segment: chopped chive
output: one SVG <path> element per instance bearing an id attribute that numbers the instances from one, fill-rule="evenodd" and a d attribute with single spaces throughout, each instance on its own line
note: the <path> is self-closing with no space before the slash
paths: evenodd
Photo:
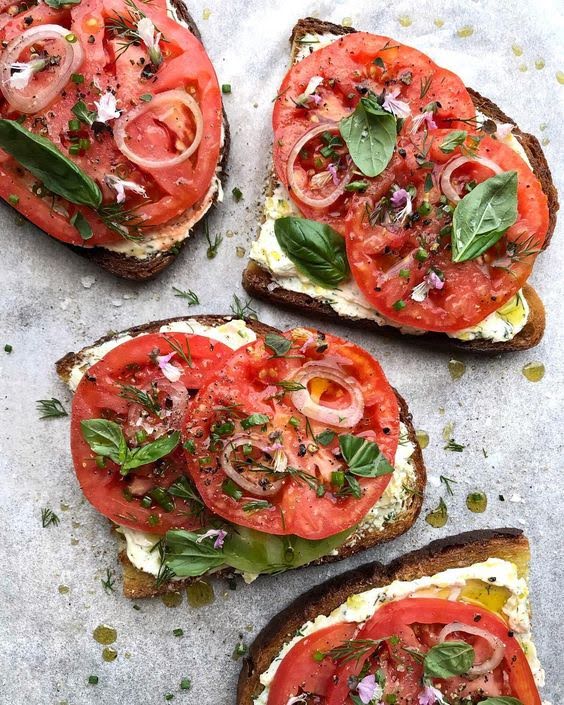
<path id="1" fill-rule="evenodd" d="M 194 454 L 196 449 L 194 440 L 190 439 L 183 444 L 183 448 L 192 454 Z"/>
<path id="2" fill-rule="evenodd" d="M 149 494 L 150 498 L 152 498 L 156 504 L 157 504 L 165 510 L 165 512 L 169 512 L 174 511 L 175 505 L 173 500 L 166 490 L 160 487 L 155 487 Z"/>
<path id="3" fill-rule="evenodd" d="M 222 84 L 221 89 L 223 94 L 231 94 L 232 91 L 231 84 Z"/>
<path id="4" fill-rule="evenodd" d="M 182 628 L 174 628 L 172 632 L 175 637 L 179 637 L 183 636 L 184 633 Z"/>
<path id="5" fill-rule="evenodd" d="M 77 131 L 81 129 L 81 124 L 80 120 L 74 118 L 68 121 L 68 127 L 69 131 Z"/>
<path id="6" fill-rule="evenodd" d="M 18 195 L 14 194 L 10 194 L 8 198 L 9 202 L 13 205 L 17 205 L 19 203 L 20 199 L 20 198 Z"/>
<path id="7" fill-rule="evenodd" d="M 333 471 L 331 474 L 331 484 L 336 487 L 339 488 L 343 487 L 345 480 L 345 473 L 342 471 Z"/>
<path id="8" fill-rule="evenodd" d="M 410 276 L 410 270 L 408 269 L 400 269 L 399 274 L 400 277 L 403 278 L 408 279 Z"/>
<path id="9" fill-rule="evenodd" d="M 183 678 L 180 683 L 180 689 L 185 690 L 189 690 L 191 687 L 191 679 L 189 678 Z"/>
<path id="10" fill-rule="evenodd" d="M 324 660 L 325 656 L 325 655 L 322 651 L 318 650 L 317 650 L 313 653 L 313 657 L 314 661 L 320 662 Z"/>
<path id="11" fill-rule="evenodd" d="M 4 351 L 7 353 L 11 353 L 13 350 L 13 346 L 10 344 L 5 344 L 4 347 Z"/>
<path id="12" fill-rule="evenodd" d="M 71 81 L 76 84 L 80 84 L 84 83 L 84 75 L 75 73 L 71 74 Z"/>
<path id="13" fill-rule="evenodd" d="M 300 420 L 295 417 L 291 416 L 288 422 L 289 424 L 295 428 L 298 428 L 300 424 Z"/>
<path id="14" fill-rule="evenodd" d="M 146 508 L 150 508 L 152 505 L 153 501 L 151 497 L 149 496 L 145 496 L 141 499 L 140 503 L 142 507 Z"/>
<path id="15" fill-rule="evenodd" d="M 94 675 L 90 675 L 88 678 L 88 683 L 92 685 L 94 685 L 98 684 L 99 680 L 98 676 Z"/>
<path id="16" fill-rule="evenodd" d="M 79 154 L 81 150 L 78 144 L 71 144 L 69 148 L 69 153 L 73 155 L 77 155 Z"/>
<path id="17" fill-rule="evenodd" d="M 237 502 L 241 500 L 243 496 L 243 493 L 231 479 L 228 479 L 223 482 L 222 487 L 223 493 L 235 500 Z"/>
<path id="18" fill-rule="evenodd" d="M 418 213 L 423 216 L 424 216 L 428 215 L 431 211 L 432 207 L 428 201 L 423 201 L 418 208 Z"/>
<path id="19" fill-rule="evenodd" d="M 232 190 L 232 195 L 235 201 L 235 202 L 239 202 L 243 197 L 243 193 L 242 192 L 238 187 L 234 187 Z"/>
<path id="20" fill-rule="evenodd" d="M 97 455 L 95 459 L 95 462 L 98 468 L 103 468 L 106 466 L 106 458 L 103 456 Z"/>
<path id="21" fill-rule="evenodd" d="M 392 306 L 394 310 L 399 311 L 400 311 L 406 307 L 406 302 L 402 300 L 397 300 Z"/>
<path id="22" fill-rule="evenodd" d="M 144 94 L 142 94 L 139 99 L 145 102 L 149 102 L 151 101 L 153 97 L 152 94 L 148 93 Z"/>
<path id="23" fill-rule="evenodd" d="M 157 526 L 158 525 L 160 521 L 159 516 L 155 514 L 151 514 L 148 518 L 148 521 L 149 525 L 153 526 Z"/>
<path id="24" fill-rule="evenodd" d="M 169 693 L 165 694 L 164 698 L 166 701 L 170 701 L 174 699 L 174 695 L 172 693 Z"/>
<path id="25" fill-rule="evenodd" d="M 419 248 L 416 252 L 414 256 L 417 261 L 422 262 L 423 262 L 428 259 L 429 255 L 429 253 L 423 248 Z"/>
<path id="26" fill-rule="evenodd" d="M 365 191 L 368 187 L 368 181 L 364 180 L 358 180 L 351 182 L 345 186 L 345 190 L 351 192 L 360 192 Z"/>

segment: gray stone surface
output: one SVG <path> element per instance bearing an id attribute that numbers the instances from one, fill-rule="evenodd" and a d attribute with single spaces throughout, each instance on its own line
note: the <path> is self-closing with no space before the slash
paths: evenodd
<path id="1" fill-rule="evenodd" d="M 225 101 L 234 136 L 225 203 L 212 214 L 209 231 L 224 236 L 217 260 L 207 261 L 201 232 L 161 279 L 141 286 L 115 280 L 28 225 L 18 226 L 13 213 L 1 206 L 2 279 L 1 342 L 15 346 L 10 356 L 0 351 L 1 404 L 0 415 L 0 517 L 3 559 L 0 583 L 0 702 L 33 705 L 154 705 L 171 691 L 175 703 L 218 705 L 233 703 L 239 664 L 230 657 L 241 632 L 247 644 L 272 615 L 302 591 L 343 570 L 372 559 L 387 560 L 438 537 L 477 527 L 518 526 L 526 531 L 533 545 L 532 592 L 538 651 L 547 671 L 545 698 L 562 703 L 562 503 L 563 257 L 561 231 L 536 266 L 532 279 L 548 307 L 546 338 L 535 351 L 490 360 L 466 358 L 465 377 L 453 383 L 447 368 L 449 356 L 335 326 L 326 326 L 364 345 L 380 359 L 390 379 L 408 399 L 418 427 L 427 430 L 431 440 L 425 456 L 430 475 L 425 511 L 446 494 L 437 481 L 441 473 L 456 480 L 454 497 L 446 497 L 450 515 L 446 528 L 434 530 L 421 518 L 405 538 L 342 563 L 259 580 L 252 587 L 215 585 L 215 603 L 202 609 L 168 608 L 158 599 L 141 602 L 139 612 L 119 593 L 105 595 L 100 581 L 108 567 L 120 573 L 108 524 L 81 497 L 69 457 L 67 420 L 39 421 L 34 401 L 56 395 L 69 407 L 70 397 L 54 373 L 53 362 L 68 350 L 79 348 L 107 331 L 182 313 L 228 312 L 234 292 L 241 296 L 240 275 L 246 260 L 237 256 L 236 247 L 248 249 L 256 230 L 256 209 L 269 161 L 271 100 L 284 73 L 290 27 L 301 15 L 312 14 L 338 22 L 349 16 L 357 27 L 390 35 L 417 46 L 462 75 L 466 82 L 494 100 L 524 128 L 549 141 L 545 149 L 557 181 L 562 188 L 562 94 L 555 72 L 564 69 L 557 51 L 563 28 L 557 2 L 481 2 L 410 0 L 392 3 L 308 1 L 303 2 L 192 0 L 191 6 L 222 83 L 231 82 L 234 91 Z M 118 659 L 106 664 L 91 631 L 102 622 L 116 627 Z M 464 505 L 468 490 L 486 489 L 490 503 L 484 515 L 469 514 Z M 305 320 L 257 303 L 261 319 L 285 327 Z M 521 366 L 535 359 L 546 364 L 546 377 L 536 385 L 525 380 Z M 443 451 L 442 429 L 452 421 L 456 440 L 467 447 L 461 454 Z M 172 294 L 172 286 L 195 289 L 203 304 L 192 310 Z M 61 516 L 60 526 L 41 529 L 41 508 L 49 506 Z M 193 690 L 181 693 L 177 687 L 182 677 L 192 677 Z M 243 190 L 244 200 L 236 205 L 229 194 L 235 185 Z M 459 38 L 456 31 L 467 24 L 475 28 L 472 37 Z M 397 19 L 406 14 L 413 22 L 402 28 Z M 90 674 L 99 675 L 99 685 L 86 684 Z M 182 639 L 171 635 L 176 626 L 185 629 Z M 514 42 L 524 49 L 521 57 L 511 52 Z M 535 59 L 545 60 L 545 69 L 536 70 Z M 445 20 L 441 30 L 434 25 L 435 17 Z M 212 9 L 208 20 L 201 19 L 205 8 Z M 71 588 L 67 595 L 59 592 L 61 584 Z"/>

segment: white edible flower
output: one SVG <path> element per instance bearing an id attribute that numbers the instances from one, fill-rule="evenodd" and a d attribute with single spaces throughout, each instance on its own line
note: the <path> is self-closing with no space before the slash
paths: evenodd
<path id="1" fill-rule="evenodd" d="M 311 100 L 318 105 L 322 101 L 321 97 L 316 94 L 316 90 L 324 81 L 323 77 L 319 76 L 313 76 L 309 81 L 304 92 L 297 97 L 295 102 L 300 105 L 305 105 Z"/>
<path id="2" fill-rule="evenodd" d="M 179 381 L 182 373 L 182 370 L 173 365 L 172 365 L 170 361 L 175 354 L 173 351 L 172 353 L 162 356 L 157 356 L 156 360 L 163 374 L 169 381 L 173 383 Z"/>
<path id="3" fill-rule="evenodd" d="M 101 96 L 99 101 L 95 101 L 95 105 L 97 110 L 95 121 L 106 124 L 110 120 L 120 118 L 120 111 L 116 109 L 117 101 L 115 96 L 112 92 L 108 91 Z"/>
<path id="4" fill-rule="evenodd" d="M 432 270 L 430 270 L 421 283 L 413 288 L 411 299 L 419 303 L 425 300 L 430 290 L 434 289 L 441 290 L 444 286 L 444 282 L 436 272 Z"/>
<path id="5" fill-rule="evenodd" d="M 104 178 L 105 183 L 116 192 L 116 202 L 119 204 L 123 203 L 126 197 L 125 191 L 128 190 L 140 195 L 147 197 L 147 194 L 145 188 L 133 181 L 123 180 L 116 176 L 108 173 Z"/>
<path id="6" fill-rule="evenodd" d="M 409 105 L 405 102 L 398 99 L 400 91 L 399 87 L 385 94 L 384 100 L 382 105 L 383 109 L 391 113 L 396 117 L 401 118 L 405 118 L 409 116 L 411 112 Z"/>
<path id="7" fill-rule="evenodd" d="M 502 123 L 497 125 L 496 130 L 496 135 L 498 139 L 502 140 L 506 139 L 509 135 L 511 135 L 515 125 L 511 123 Z"/>
<path id="8" fill-rule="evenodd" d="M 27 87 L 33 75 L 44 68 L 47 63 L 43 60 L 37 60 L 29 62 L 15 62 L 10 65 L 10 70 L 13 72 L 8 80 L 9 86 L 17 90 L 22 90 Z"/>
<path id="9" fill-rule="evenodd" d="M 152 21 L 147 17 L 143 17 L 137 24 L 137 33 L 147 48 L 151 62 L 155 66 L 159 65 L 162 61 L 162 54 L 159 45 L 162 36 L 160 32 L 155 32 L 155 27 Z"/>

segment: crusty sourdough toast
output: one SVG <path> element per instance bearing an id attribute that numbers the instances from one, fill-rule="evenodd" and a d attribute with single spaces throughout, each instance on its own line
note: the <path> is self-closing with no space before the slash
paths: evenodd
<path id="1" fill-rule="evenodd" d="M 527 577 L 530 555 L 528 541 L 520 529 L 505 529 L 472 531 L 432 542 L 428 545 L 405 555 L 386 565 L 374 562 L 346 572 L 315 587 L 300 596 L 270 621 L 260 632 L 251 646 L 239 677 L 237 705 L 251 705 L 262 689 L 259 679 L 283 647 L 304 623 L 321 615 L 327 615 L 353 595 L 372 588 L 388 585 L 395 580 L 410 581 L 423 576 L 429 576 L 448 569 L 466 566 L 492 558 L 505 559 L 515 564 L 521 577 Z"/>
<path id="2" fill-rule="evenodd" d="M 404 533 L 414 524 L 421 510 L 426 479 L 426 473 L 421 450 L 417 441 L 412 419 L 407 404 L 400 394 L 396 391 L 400 412 L 400 420 L 407 427 L 409 439 L 415 448 L 412 458 L 415 471 L 415 486 L 410 489 L 410 493 L 402 507 L 401 513 L 393 520 L 387 523 L 380 529 L 376 528 L 363 532 L 361 536 L 354 534 L 338 549 L 330 555 L 323 557 L 314 563 L 320 564 L 338 561 L 379 544 L 393 539 Z M 68 353 L 56 363 L 56 370 L 60 378 L 69 386 L 73 368 L 82 367 L 86 369 L 89 351 L 109 341 L 126 335 L 131 337 L 156 332 L 164 325 L 180 321 L 194 321 L 202 325 L 217 327 L 232 320 L 233 316 L 207 315 L 196 315 L 185 317 L 178 317 L 136 326 L 121 332 L 108 334 L 80 351 Z M 134 599 L 155 596 L 177 591 L 190 583 L 199 580 L 195 578 L 173 581 L 158 586 L 153 576 L 134 567 L 127 557 L 123 543 L 119 538 L 121 544 L 119 557 L 123 567 L 123 591 L 125 596 Z M 256 320 L 246 319 L 246 325 L 259 335 L 265 335 L 269 332 L 277 332 L 275 328 Z M 225 575 L 224 570 L 214 575 Z"/>
<path id="3" fill-rule="evenodd" d="M 143 257 L 138 257 L 103 247 L 86 247 L 67 245 L 72 251 L 94 262 L 111 273 L 122 278 L 139 281 L 148 280 L 156 276 L 171 264 L 184 246 L 198 223 L 202 221 L 208 212 L 220 199 L 222 191 L 221 187 L 227 176 L 226 168 L 230 145 L 230 130 L 225 110 L 223 110 L 223 143 L 220 152 L 214 180 L 205 196 L 196 204 L 176 219 L 159 227 L 159 235 L 173 239 L 173 244 L 167 249 L 160 250 Z M 170 0 L 170 6 L 177 20 L 184 24 L 197 39 L 201 41 L 201 34 L 186 5 L 186 0 Z"/>
<path id="4" fill-rule="evenodd" d="M 336 313 L 332 307 L 305 294 L 285 289 L 274 281 L 270 273 L 251 259 L 243 274 L 243 286 L 249 294 L 277 305 L 281 305 L 313 317 L 346 322 L 387 336 L 405 338 L 433 348 L 458 349 L 476 353 L 494 354 L 526 350 L 538 344 L 544 334 L 545 324 L 545 311 L 542 301 L 532 286 L 526 284 L 522 290 L 530 308 L 528 323 L 511 341 L 497 342 L 485 339 L 464 341 L 449 337 L 445 334 L 431 332 L 418 335 L 409 335 L 392 326 L 383 326 L 370 319 L 345 317 Z M 498 106 L 472 89 L 468 89 L 478 110 L 487 117 L 499 123 L 510 123 L 514 125 L 513 134 L 524 149 L 547 198 L 550 216 L 548 232 L 543 249 L 547 247 L 554 231 L 559 204 L 557 192 L 553 182 L 550 170 L 540 144 L 535 136 L 521 131 L 513 120 L 506 115 Z M 290 38 L 292 63 L 300 48 L 300 43 L 307 34 L 325 34 L 342 35 L 356 32 L 355 29 L 312 18 L 300 19 L 294 27 Z M 266 187 L 266 195 L 270 195 L 274 178 L 271 174 Z"/>

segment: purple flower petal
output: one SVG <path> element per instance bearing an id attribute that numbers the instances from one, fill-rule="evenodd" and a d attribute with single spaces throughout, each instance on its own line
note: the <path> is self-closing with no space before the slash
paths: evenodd
<path id="1" fill-rule="evenodd" d="M 375 696 L 379 688 L 377 684 L 376 685 L 375 675 L 371 674 L 363 678 L 358 684 L 357 689 L 360 700 L 364 705 L 368 705 Z"/>
<path id="2" fill-rule="evenodd" d="M 391 205 L 395 208 L 403 208 L 407 204 L 408 198 L 410 201 L 410 194 L 404 189 L 400 188 L 394 192 L 390 199 Z"/>
<path id="3" fill-rule="evenodd" d="M 223 530 L 210 529 L 196 539 L 196 543 L 200 543 L 204 540 L 208 538 L 215 538 L 214 544 L 214 548 L 217 549 L 222 548 L 224 543 L 225 537 L 227 536 L 227 532 Z"/>
<path id="4" fill-rule="evenodd" d="M 339 181 L 337 174 L 337 169 L 334 164 L 330 163 L 327 167 L 328 172 L 331 174 L 332 179 L 335 186 L 338 186 L 340 182 Z"/>

